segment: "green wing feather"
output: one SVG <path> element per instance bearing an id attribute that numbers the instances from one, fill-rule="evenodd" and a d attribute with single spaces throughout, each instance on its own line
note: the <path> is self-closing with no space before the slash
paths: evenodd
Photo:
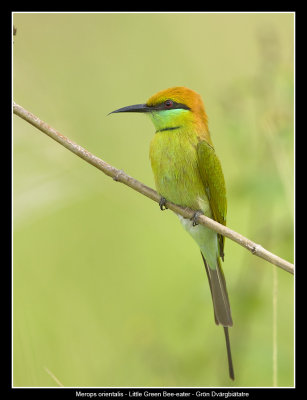
<path id="1" fill-rule="evenodd" d="M 209 201 L 214 220 L 226 226 L 227 201 L 226 196 L 226 189 L 224 177 L 222 170 L 221 164 L 217 156 L 213 147 L 205 141 L 200 141 L 197 146 L 198 164 L 200 173 Z M 220 253 L 221 258 L 224 259 L 224 238 L 222 235 L 218 234 Z"/>

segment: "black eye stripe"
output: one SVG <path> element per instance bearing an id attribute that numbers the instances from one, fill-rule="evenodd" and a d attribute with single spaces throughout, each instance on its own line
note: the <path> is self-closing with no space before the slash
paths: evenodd
<path id="1" fill-rule="evenodd" d="M 190 108 L 186 105 L 182 103 L 178 103 L 170 99 L 169 100 L 173 103 L 171 107 L 166 107 L 166 104 L 165 104 L 167 100 L 162 102 L 163 103 L 158 104 L 154 106 L 148 106 L 151 107 L 153 111 L 166 110 L 179 109 L 183 109 L 190 110 Z"/>

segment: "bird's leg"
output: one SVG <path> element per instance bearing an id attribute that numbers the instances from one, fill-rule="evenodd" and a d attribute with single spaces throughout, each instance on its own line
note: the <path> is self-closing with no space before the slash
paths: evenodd
<path id="1" fill-rule="evenodd" d="M 166 204 L 167 200 L 163 197 L 161 197 L 159 201 L 159 205 L 161 210 L 163 211 L 163 210 L 167 209 Z"/>
<path id="2" fill-rule="evenodd" d="M 203 212 L 199 210 L 197 211 L 196 211 L 191 219 L 192 223 L 193 226 L 197 226 L 199 223 L 198 224 L 197 220 L 200 215 L 203 215 Z"/>

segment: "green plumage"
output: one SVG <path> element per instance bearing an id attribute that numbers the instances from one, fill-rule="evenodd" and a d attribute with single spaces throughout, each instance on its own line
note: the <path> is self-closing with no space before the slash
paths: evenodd
<path id="1" fill-rule="evenodd" d="M 196 210 L 200 210 L 206 215 L 225 225 L 226 221 L 227 204 L 225 183 L 220 161 L 216 155 L 213 147 L 205 141 L 199 139 L 195 132 L 180 127 L 180 129 L 160 132 L 156 133 L 152 140 L 150 147 L 150 157 L 157 190 L 161 195 L 174 203 L 189 207 Z M 221 246 L 221 251 L 223 254 L 223 246 Z"/>
<path id="2" fill-rule="evenodd" d="M 189 207 L 196 210 L 200 209 L 205 213 L 210 213 L 207 196 L 200 172 L 199 165 L 197 158 L 197 147 L 198 141 L 196 135 L 191 132 L 181 129 L 165 131 L 156 133 L 151 141 L 150 150 L 150 157 L 152 168 L 154 174 L 157 191 L 165 198 L 177 204 Z"/>
<path id="3" fill-rule="evenodd" d="M 220 162 L 216 155 L 213 147 L 204 140 L 198 143 L 197 148 L 197 153 L 199 169 L 202 179 L 209 201 L 214 220 L 224 225 L 226 224 L 227 203 L 225 181 Z M 224 238 L 222 235 L 218 235 L 220 250 L 220 255 L 224 260 Z"/>
<path id="4" fill-rule="evenodd" d="M 150 157 L 155 179 L 156 187 L 159 193 L 168 200 L 182 206 L 202 211 L 205 215 L 225 225 L 227 208 L 225 183 L 220 162 L 216 155 L 213 147 L 204 140 L 200 140 L 194 131 L 184 128 L 179 128 L 175 130 L 165 130 L 154 135 L 150 147 Z M 199 245 L 204 258 L 213 299 L 215 320 L 225 326 L 231 326 L 232 322 L 229 303 L 224 276 L 219 258 L 224 256 L 224 237 L 201 225 L 194 227 L 191 221 L 180 217 L 181 223 Z"/>

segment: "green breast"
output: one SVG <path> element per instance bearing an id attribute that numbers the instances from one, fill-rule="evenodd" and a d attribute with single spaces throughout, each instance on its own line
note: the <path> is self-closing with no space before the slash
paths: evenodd
<path id="1" fill-rule="evenodd" d="M 191 133 L 177 129 L 175 130 L 157 132 L 153 138 L 150 147 L 150 158 L 153 172 L 155 178 L 156 188 L 160 195 L 164 197 L 168 200 L 177 204 L 195 209 L 200 209 L 206 214 L 210 213 L 208 200 L 199 171 L 198 167 L 196 145 L 197 147 L 197 137 Z"/>

